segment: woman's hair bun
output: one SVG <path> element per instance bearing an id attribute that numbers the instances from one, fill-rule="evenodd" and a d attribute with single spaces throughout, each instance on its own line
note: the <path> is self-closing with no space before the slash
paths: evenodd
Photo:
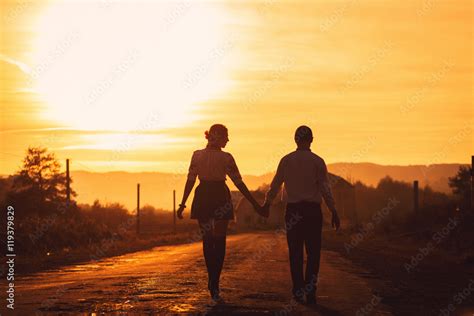
<path id="1" fill-rule="evenodd" d="M 211 141 L 217 137 L 226 136 L 228 132 L 227 128 L 224 125 L 220 124 L 215 124 L 211 126 L 209 130 L 205 131 L 205 138 Z"/>

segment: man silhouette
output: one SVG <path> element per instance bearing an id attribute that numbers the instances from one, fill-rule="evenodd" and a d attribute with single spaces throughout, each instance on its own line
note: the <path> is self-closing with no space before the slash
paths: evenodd
<path id="1" fill-rule="evenodd" d="M 268 215 L 270 204 L 279 191 L 283 182 L 287 195 L 287 203 L 285 217 L 285 222 L 292 280 L 293 285 L 292 289 L 293 297 L 298 303 L 303 303 L 305 295 L 307 304 L 316 304 L 316 292 L 320 261 L 322 220 L 321 205 L 323 197 L 332 215 L 332 226 L 338 231 L 340 224 L 328 180 L 326 164 L 323 159 L 311 151 L 310 147 L 313 140 L 312 130 L 306 126 L 299 126 L 296 131 L 294 138 L 298 148 L 282 158 L 267 194 L 263 208 L 263 214 Z M 303 247 L 306 247 L 307 261 L 305 274 L 303 277 L 303 264 L 304 258 Z"/>

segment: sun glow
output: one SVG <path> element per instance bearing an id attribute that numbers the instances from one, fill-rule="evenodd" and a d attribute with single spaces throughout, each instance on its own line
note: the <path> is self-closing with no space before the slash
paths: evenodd
<path id="1" fill-rule="evenodd" d="M 143 3 L 109 1 L 92 4 L 88 2 L 53 3 L 39 16 L 33 43 L 33 65 L 31 69 L 32 85 L 46 105 L 44 117 L 73 128 L 93 130 L 114 130 L 123 131 L 140 129 L 151 121 L 155 128 L 170 127 L 189 122 L 199 116 L 199 103 L 229 88 L 228 74 L 225 61 L 229 62 L 228 53 L 232 44 L 229 40 L 224 27 L 225 11 L 217 6 L 196 5 L 191 2 Z"/>

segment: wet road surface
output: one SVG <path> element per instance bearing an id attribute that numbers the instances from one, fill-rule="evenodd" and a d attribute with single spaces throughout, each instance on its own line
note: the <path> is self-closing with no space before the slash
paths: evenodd
<path id="1" fill-rule="evenodd" d="M 318 308 L 292 303 L 290 293 L 291 283 L 286 239 L 283 234 L 269 232 L 233 235 L 228 237 L 226 258 L 221 278 L 221 292 L 225 302 L 221 304 L 212 304 L 207 289 L 207 279 L 201 243 L 157 247 L 152 249 L 110 258 L 86 264 L 82 264 L 16 278 L 15 283 L 15 315 L 100 313 L 129 314 L 227 313 L 318 315 L 390 315 L 387 308 L 374 296 L 373 285 L 379 281 L 364 277 L 365 272 L 355 267 L 335 252 L 322 250 L 321 266 L 318 293 Z"/>

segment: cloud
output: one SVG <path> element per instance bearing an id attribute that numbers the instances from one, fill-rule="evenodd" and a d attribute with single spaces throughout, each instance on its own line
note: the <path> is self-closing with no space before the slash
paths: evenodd
<path id="1" fill-rule="evenodd" d="M 2 61 L 11 65 L 14 65 L 24 73 L 28 75 L 32 74 L 31 73 L 31 69 L 28 65 L 24 63 L 9 57 L 3 54 L 0 54 L 0 61 Z"/>

